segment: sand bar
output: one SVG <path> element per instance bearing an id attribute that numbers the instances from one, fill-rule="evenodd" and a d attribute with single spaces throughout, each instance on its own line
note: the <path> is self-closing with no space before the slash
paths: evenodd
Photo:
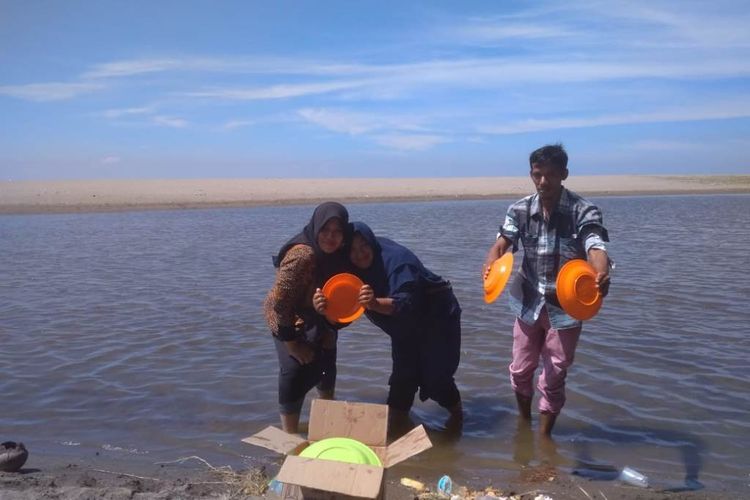
<path id="1" fill-rule="evenodd" d="M 127 210 L 232 207 L 283 204 L 313 203 L 325 200 L 349 202 L 504 198 L 521 197 L 533 191 L 529 177 L 468 177 L 464 178 L 409 178 L 259 179 L 90 180 L 70 181 L 0 181 L 0 214 L 112 211 Z M 663 175 L 572 176 L 564 185 L 582 195 L 626 195 L 750 193 L 750 175 L 667 176 Z"/>

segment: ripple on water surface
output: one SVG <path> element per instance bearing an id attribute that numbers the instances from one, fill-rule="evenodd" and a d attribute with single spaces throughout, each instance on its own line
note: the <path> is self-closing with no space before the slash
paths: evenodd
<path id="1" fill-rule="evenodd" d="M 277 361 L 262 315 L 262 302 L 273 278 L 270 256 L 308 220 L 312 206 L 241 209 L 0 217 L 0 374 L 0 393 L 7 402 L 0 423 L 6 437 L 27 442 L 37 450 L 65 447 L 149 457 L 152 462 L 198 454 L 210 460 L 238 464 L 244 455 L 266 456 L 266 452 L 239 443 L 239 439 L 276 420 Z M 748 469 L 750 396 L 746 366 L 750 348 L 747 332 L 749 286 L 750 196 L 599 198 L 612 241 L 610 250 L 616 261 L 612 290 L 600 314 L 585 325 L 575 364 L 568 377 L 568 401 L 556 428 L 557 452 L 565 465 L 585 461 L 632 466 L 659 481 L 700 480 L 711 487 L 743 489 Z M 432 270 L 451 280 L 463 309 L 462 361 L 457 377 L 468 416 L 461 437 L 440 431 L 446 414 L 432 403 L 416 403 L 414 415 L 429 425 L 436 447 L 404 465 L 404 473 L 431 470 L 458 471 L 467 478 L 488 477 L 545 458 L 534 437 L 516 429 L 515 406 L 508 379 L 513 318 L 503 297 L 490 306 L 483 303 L 477 272 L 510 200 L 495 201 L 375 204 L 351 205 L 352 218 L 367 221 L 378 232 L 410 246 Z M 337 394 L 342 399 L 384 402 L 390 365 L 389 339 L 362 319 L 340 333 Z"/>

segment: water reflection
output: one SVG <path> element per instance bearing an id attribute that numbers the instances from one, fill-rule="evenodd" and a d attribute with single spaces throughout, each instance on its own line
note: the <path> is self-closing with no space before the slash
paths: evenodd
<path id="1" fill-rule="evenodd" d="M 262 312 L 262 301 L 274 278 L 269 256 L 309 216 L 312 206 L 244 209 L 0 217 L 0 373 L 21 375 L 0 377 L 0 393 L 11 402 L 0 415 L 0 430 L 40 452 L 114 454 L 152 462 L 196 454 L 211 462 L 241 467 L 249 454 L 261 454 L 238 440 L 277 421 L 277 364 Z M 682 489 L 703 481 L 710 488 L 746 489 L 750 442 L 750 399 L 745 371 L 750 350 L 746 299 L 750 294 L 750 196 L 603 198 L 595 201 L 604 209 L 618 267 L 613 288 L 600 315 L 586 325 L 568 387 L 568 403 L 555 429 L 556 448 L 516 425 L 516 406 L 507 376 L 513 318 L 503 297 L 491 306 L 483 303 L 477 270 L 510 201 L 352 204 L 351 217 L 371 222 L 376 230 L 408 245 L 426 264 L 452 281 L 462 307 L 462 359 L 456 378 L 464 400 L 465 418 L 459 433 L 446 427 L 446 412 L 434 404 L 414 406 L 413 420 L 427 426 L 436 447 L 403 466 L 489 479 L 539 463 L 575 467 L 579 459 L 620 466 L 628 464 L 654 477 L 679 481 Z M 338 397 L 354 401 L 385 402 L 391 360 L 387 337 L 363 322 L 348 327 L 340 340 Z"/>
<path id="2" fill-rule="evenodd" d="M 620 470 L 624 464 L 616 465 L 604 463 L 596 457 L 591 443 L 603 440 L 611 443 L 619 449 L 630 446 L 676 449 L 684 470 L 684 485 L 678 486 L 661 486 L 664 491 L 681 491 L 702 489 L 704 485 L 699 481 L 699 475 L 703 467 L 706 448 L 705 442 L 700 438 L 690 433 L 676 430 L 658 429 L 630 426 L 609 426 L 605 429 L 593 426 L 580 431 L 579 437 L 575 441 L 575 452 L 576 464 L 573 473 L 593 479 L 602 480 L 612 480 L 617 478 Z"/>

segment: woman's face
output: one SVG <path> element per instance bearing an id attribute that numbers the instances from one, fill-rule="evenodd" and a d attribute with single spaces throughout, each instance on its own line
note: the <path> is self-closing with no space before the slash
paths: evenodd
<path id="1" fill-rule="evenodd" d="M 333 253 L 340 249 L 342 247 L 344 240 L 344 230 L 341 221 L 337 218 L 332 218 L 327 222 L 319 232 L 317 238 L 317 242 L 322 251 L 328 254 Z"/>
<path id="2" fill-rule="evenodd" d="M 350 256 L 351 261 L 358 269 L 368 269 L 372 264 L 374 256 L 372 247 L 369 244 L 366 239 L 358 233 L 354 235 L 351 247 Z"/>

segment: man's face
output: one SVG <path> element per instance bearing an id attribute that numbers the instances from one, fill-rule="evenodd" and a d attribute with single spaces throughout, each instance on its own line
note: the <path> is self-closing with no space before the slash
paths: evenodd
<path id="1" fill-rule="evenodd" d="M 562 186 L 562 182 L 567 176 L 567 170 L 564 171 L 549 163 L 534 163 L 531 167 L 530 176 L 534 184 L 542 202 L 551 202 L 556 201 L 561 191 Z"/>

